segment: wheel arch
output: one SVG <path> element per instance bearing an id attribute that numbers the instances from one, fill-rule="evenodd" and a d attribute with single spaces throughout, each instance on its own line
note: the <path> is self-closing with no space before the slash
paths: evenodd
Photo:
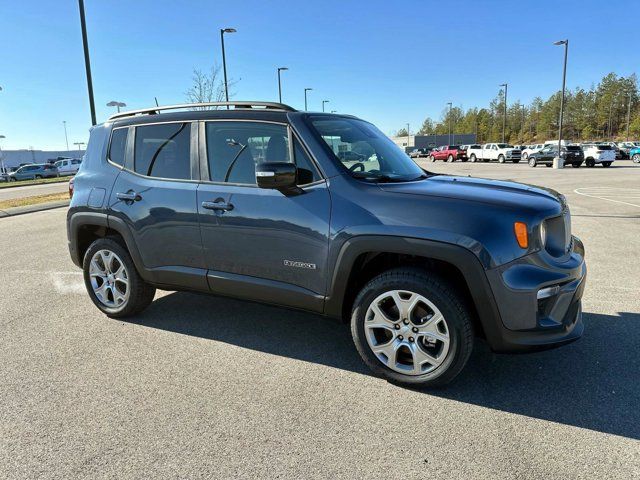
<path id="1" fill-rule="evenodd" d="M 463 247 L 452 244 L 427 240 L 384 236 L 360 236 L 348 240 L 343 246 L 338 256 L 330 283 L 324 311 L 326 315 L 343 319 L 348 318 L 356 295 L 365 283 L 379 273 L 393 267 L 404 266 L 416 266 L 435 273 L 452 283 L 460 286 L 461 293 L 468 301 L 477 322 L 476 329 L 490 340 L 496 329 L 496 322 L 502 322 L 483 266 L 475 254 Z"/>

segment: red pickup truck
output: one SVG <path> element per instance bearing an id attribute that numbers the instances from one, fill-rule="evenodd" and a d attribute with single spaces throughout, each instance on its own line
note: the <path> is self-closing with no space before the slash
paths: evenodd
<path id="1" fill-rule="evenodd" d="M 468 161 L 467 160 L 467 155 L 466 150 L 457 145 L 446 145 L 437 148 L 431 152 L 429 158 L 431 161 L 442 160 L 449 162 L 452 162 L 459 159 L 464 162 Z"/>

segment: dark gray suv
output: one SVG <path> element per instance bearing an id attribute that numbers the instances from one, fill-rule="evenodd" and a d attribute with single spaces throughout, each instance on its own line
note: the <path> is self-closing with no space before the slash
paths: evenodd
<path id="1" fill-rule="evenodd" d="M 349 115 L 301 112 L 276 103 L 233 102 L 162 107 L 118 114 L 92 129 L 86 156 L 78 174 L 67 220 L 69 248 L 73 261 L 82 268 L 88 293 L 95 305 L 111 318 L 136 315 L 152 302 L 156 289 L 199 291 L 299 309 L 350 321 L 355 346 L 370 369 L 388 380 L 405 385 L 442 385 L 452 380 L 467 362 L 476 336 L 483 337 L 495 352 L 534 351 L 571 342 L 582 335 L 581 302 L 586 273 L 583 244 L 572 235 L 569 209 L 563 196 L 544 188 L 515 183 L 432 174 L 419 167 L 374 125 Z M 342 152 L 359 152 L 357 160 Z"/>

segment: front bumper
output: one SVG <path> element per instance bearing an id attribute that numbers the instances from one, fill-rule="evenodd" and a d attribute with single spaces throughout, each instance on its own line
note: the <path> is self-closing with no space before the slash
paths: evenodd
<path id="1" fill-rule="evenodd" d="M 518 259 L 510 263 L 488 271 L 487 275 L 497 306 L 501 320 L 485 334 L 493 350 L 499 352 L 514 352 L 547 349 L 562 345 L 579 339 L 583 332 L 581 301 L 586 281 L 586 268 L 583 244 L 577 237 L 573 237 L 572 249 L 569 255 L 560 261 L 545 252 L 537 252 Z"/>

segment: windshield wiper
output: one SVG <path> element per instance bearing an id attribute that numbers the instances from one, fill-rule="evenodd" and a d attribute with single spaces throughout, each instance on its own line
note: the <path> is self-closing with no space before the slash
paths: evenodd
<path id="1" fill-rule="evenodd" d="M 375 172 L 352 172 L 351 174 L 354 178 L 361 179 L 371 179 L 382 182 L 390 182 L 395 180 L 393 178 L 381 173 Z"/>

